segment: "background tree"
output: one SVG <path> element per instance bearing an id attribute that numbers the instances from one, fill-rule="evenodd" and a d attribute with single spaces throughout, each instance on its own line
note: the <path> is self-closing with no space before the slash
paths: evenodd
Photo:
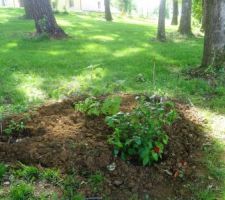
<path id="1" fill-rule="evenodd" d="M 205 8 L 205 4 L 204 1 L 206 0 L 197 0 L 193 1 L 193 15 L 195 19 L 199 21 L 200 24 L 201 22 L 201 30 L 204 31 L 205 21 L 205 10 L 204 6 Z"/>
<path id="2" fill-rule="evenodd" d="M 104 0 L 105 8 L 105 19 L 108 21 L 112 21 L 113 20 L 112 17 L 110 6 L 110 0 Z"/>
<path id="3" fill-rule="evenodd" d="M 31 11 L 30 12 L 29 0 L 23 0 L 23 4 L 25 12 L 24 18 L 25 17 L 27 19 L 32 19 L 33 17 Z"/>
<path id="4" fill-rule="evenodd" d="M 182 0 L 182 10 L 180 22 L 179 28 L 179 32 L 184 35 L 192 35 L 191 25 L 191 21 L 192 5 L 192 0 Z"/>
<path id="5" fill-rule="evenodd" d="M 171 25 L 178 25 L 178 15 L 179 13 L 178 0 L 173 0 L 173 14 L 172 18 Z"/>
<path id="6" fill-rule="evenodd" d="M 6 6 L 5 0 L 1 0 L 1 4 L 2 6 Z"/>
<path id="7" fill-rule="evenodd" d="M 50 2 L 49 0 L 29 0 L 29 8 L 35 21 L 36 30 L 38 34 L 47 33 L 49 36 L 57 38 L 61 38 L 66 36 L 65 32 L 59 27 L 53 14 L 53 13 Z"/>
<path id="8" fill-rule="evenodd" d="M 201 25 L 201 31 L 204 31 L 205 29 L 206 17 L 206 13 L 205 0 L 202 0 L 202 12 Z"/>
<path id="9" fill-rule="evenodd" d="M 165 23 L 166 7 L 166 0 L 161 0 L 160 2 L 159 11 L 158 24 L 157 39 L 160 41 L 164 41 L 166 40 L 165 27 Z"/>
<path id="10" fill-rule="evenodd" d="M 120 10 L 122 14 L 130 14 L 134 6 L 133 4 L 133 0 L 114 0 L 113 3 L 115 7 L 119 8 L 119 10 Z"/>
<path id="11" fill-rule="evenodd" d="M 225 14 L 225 1 L 223 0 L 205 0 L 206 15 L 205 32 L 204 50 L 202 62 L 202 67 L 207 67 L 211 66 L 216 68 L 221 67 L 225 67 Z"/>

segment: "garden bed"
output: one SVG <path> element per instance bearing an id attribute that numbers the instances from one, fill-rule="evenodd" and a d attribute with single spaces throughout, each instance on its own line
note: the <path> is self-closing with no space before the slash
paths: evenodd
<path id="1" fill-rule="evenodd" d="M 188 183 L 197 180 L 199 172 L 203 170 L 200 161 L 202 156 L 201 151 L 205 138 L 201 125 L 202 119 L 198 117 L 196 111 L 189 106 L 175 101 L 176 109 L 180 116 L 171 127 L 164 127 L 169 137 L 169 142 L 166 148 L 161 161 L 151 166 L 144 167 L 125 162 L 119 158 L 114 158 L 112 153 L 113 148 L 107 141 L 113 130 L 106 125 L 104 117 L 88 117 L 84 114 L 74 110 L 74 102 L 78 102 L 81 98 L 77 98 L 43 106 L 28 114 L 11 117 L 3 122 L 3 127 L 7 125 L 11 120 L 20 121 L 26 118 L 25 129 L 18 135 L 13 135 L 11 139 L 7 139 L 3 136 L 0 137 L 0 161 L 10 163 L 21 162 L 28 165 L 34 165 L 40 167 L 58 168 L 64 173 L 76 172 L 77 179 L 82 183 L 78 190 L 87 197 L 108 197 L 114 200 L 135 198 L 140 199 L 152 199 L 163 200 L 171 198 L 178 199 L 191 199 L 191 189 Z M 103 173 L 104 181 L 100 189 L 93 191 L 86 183 L 87 176 L 97 172 Z M 121 111 L 131 111 L 136 105 L 135 96 L 123 94 L 122 99 Z"/>

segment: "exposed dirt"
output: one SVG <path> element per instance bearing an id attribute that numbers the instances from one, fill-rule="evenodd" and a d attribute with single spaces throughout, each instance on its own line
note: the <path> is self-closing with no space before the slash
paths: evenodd
<path id="1" fill-rule="evenodd" d="M 112 132 L 104 122 L 104 117 L 89 118 L 73 109 L 73 103 L 79 99 L 72 99 L 61 102 L 43 106 L 34 111 L 30 112 L 30 118 L 26 123 L 26 128 L 24 132 L 18 136 L 10 140 L 0 137 L 0 161 L 9 162 L 21 161 L 25 164 L 30 164 L 46 167 L 60 168 L 63 172 L 68 173 L 75 170 L 81 179 L 87 174 L 97 171 L 101 171 L 104 175 L 105 179 L 101 192 L 94 193 L 82 186 L 80 189 L 86 196 L 103 196 L 103 193 L 111 199 L 120 200 L 127 200 L 138 196 L 138 199 L 150 199 L 165 200 L 170 198 L 177 199 L 191 199 L 191 194 L 188 182 L 196 182 L 199 171 L 202 171 L 200 163 L 201 157 L 201 148 L 205 140 L 205 136 L 201 130 L 202 119 L 198 117 L 196 111 L 187 105 L 176 102 L 177 109 L 180 114 L 180 118 L 174 124 L 172 128 L 165 128 L 169 136 L 170 141 L 166 148 L 163 160 L 159 163 L 149 167 L 135 166 L 125 162 L 118 158 L 116 160 L 112 155 L 112 148 L 107 142 L 107 138 Z M 123 95 L 123 102 L 121 109 L 125 111 L 130 110 L 136 105 L 135 96 L 129 95 Z M 107 166 L 113 163 L 117 164 L 115 170 L 109 171 Z M 24 118 L 22 115 L 13 117 L 16 121 Z M 4 127 L 9 120 L 8 118 L 3 125 Z"/>

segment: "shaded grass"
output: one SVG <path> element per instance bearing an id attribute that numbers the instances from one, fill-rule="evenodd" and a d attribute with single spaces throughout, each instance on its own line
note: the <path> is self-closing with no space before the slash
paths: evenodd
<path id="1" fill-rule="evenodd" d="M 225 92 L 224 87 L 220 88 L 220 94 L 210 99 L 204 98 L 214 90 L 206 81 L 200 79 L 186 80 L 181 75 L 181 71 L 198 65 L 201 61 L 203 38 L 191 38 L 189 39 L 181 38 L 169 40 L 165 43 L 160 43 L 149 38 L 155 38 L 156 26 L 141 21 L 117 19 L 112 23 L 105 22 L 102 17 L 75 13 L 68 15 L 57 15 L 57 19 L 60 24 L 70 36 L 67 40 L 49 40 L 45 37 L 31 37 L 30 33 L 35 31 L 33 21 L 20 18 L 24 11 L 12 9 L 0 9 L 0 17 L 1 21 L 0 26 L 1 31 L 0 40 L 0 82 L 1 86 L 0 91 L 0 112 L 7 110 L 12 110 L 21 111 L 28 105 L 42 102 L 48 99 L 57 98 L 68 92 L 80 92 L 85 89 L 96 90 L 103 91 L 116 82 L 120 80 L 122 91 L 135 93 L 139 92 L 158 93 L 186 100 L 191 100 L 195 105 L 215 111 L 224 112 L 225 108 L 224 102 Z M 141 73 L 145 76 L 145 81 L 140 83 L 136 81 L 136 76 Z M 156 74 L 154 83 L 152 76 L 155 64 L 155 74 Z M 173 32 L 174 28 L 168 27 L 168 32 Z M 92 69 L 87 67 L 93 65 Z M 111 91 L 115 90 L 112 86 Z"/>

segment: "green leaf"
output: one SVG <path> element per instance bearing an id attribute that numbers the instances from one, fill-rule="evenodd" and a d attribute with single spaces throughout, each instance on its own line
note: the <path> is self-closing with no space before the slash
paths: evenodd
<path id="1" fill-rule="evenodd" d="M 145 156 L 143 160 L 143 165 L 145 166 L 150 163 L 150 157 L 149 156 Z"/>
<path id="2" fill-rule="evenodd" d="M 153 152 L 152 151 L 152 156 L 153 160 L 158 161 L 159 157 L 159 155 L 157 153 Z"/>
<path id="3" fill-rule="evenodd" d="M 162 140 L 165 145 L 168 144 L 169 137 L 165 134 L 165 136 L 164 134 Z"/>

